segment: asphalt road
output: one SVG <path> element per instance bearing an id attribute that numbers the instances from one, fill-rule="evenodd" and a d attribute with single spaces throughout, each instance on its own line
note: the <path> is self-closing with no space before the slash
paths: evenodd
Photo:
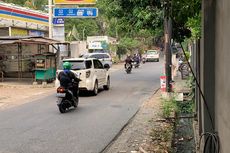
<path id="1" fill-rule="evenodd" d="M 40 99 L 17 107 L 6 110 L 0 112 L 0 153 L 83 153 L 98 153 L 110 142 L 127 122 L 136 112 L 145 99 L 151 96 L 154 91 L 160 87 L 159 77 L 163 70 L 163 62 L 155 63 L 146 63 L 137 69 L 133 69 L 132 74 L 126 74 L 123 69 L 116 71 L 111 74 L 111 89 L 108 91 L 101 91 L 96 97 L 92 96 L 81 96 L 79 106 L 76 110 L 72 110 L 64 114 L 60 114 L 56 106 L 56 99 L 55 94 Z"/>

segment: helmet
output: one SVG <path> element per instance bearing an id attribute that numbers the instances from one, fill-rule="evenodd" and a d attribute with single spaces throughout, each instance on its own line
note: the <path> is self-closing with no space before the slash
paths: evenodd
<path id="1" fill-rule="evenodd" d="M 64 62 L 63 65 L 63 69 L 66 70 L 70 70 L 72 66 L 71 65 L 69 62 Z"/>

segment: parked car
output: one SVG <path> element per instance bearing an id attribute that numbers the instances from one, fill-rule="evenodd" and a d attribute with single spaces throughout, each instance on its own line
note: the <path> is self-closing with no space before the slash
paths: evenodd
<path id="1" fill-rule="evenodd" d="M 159 51 L 155 50 L 149 50 L 146 52 L 146 56 L 145 57 L 147 62 L 151 61 L 155 61 L 159 62 Z"/>
<path id="2" fill-rule="evenodd" d="M 110 86 L 110 78 L 109 71 L 106 69 L 109 68 L 105 65 L 104 67 L 102 64 L 98 59 L 92 58 L 73 58 L 69 59 L 64 59 L 63 62 L 67 62 L 71 63 L 72 67 L 71 71 L 72 71 L 79 75 L 81 80 L 79 84 L 79 90 L 86 90 L 91 92 L 95 95 L 99 94 L 98 93 L 98 89 L 100 88 L 104 88 L 104 90 L 109 90 Z M 57 76 L 59 72 L 63 70 L 61 69 L 57 71 Z"/>
<path id="3" fill-rule="evenodd" d="M 109 65 L 109 68 L 112 67 L 112 59 L 110 55 L 111 54 L 105 53 L 88 53 L 86 54 L 85 54 L 81 57 L 86 58 L 95 58 L 100 60 L 105 67 L 105 64 L 107 68 Z"/>

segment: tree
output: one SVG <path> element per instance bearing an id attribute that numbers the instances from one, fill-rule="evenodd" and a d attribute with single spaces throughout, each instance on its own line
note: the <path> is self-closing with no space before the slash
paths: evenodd
<path id="1" fill-rule="evenodd" d="M 141 45 L 141 43 L 139 41 L 132 38 L 126 37 L 125 37 L 121 39 L 119 44 L 118 45 L 118 49 L 117 53 L 119 56 L 119 58 L 122 54 L 123 55 L 127 53 L 132 54 L 134 53 L 134 50 L 139 50 Z"/>
<path id="2" fill-rule="evenodd" d="M 46 0 L 3 0 L 4 2 L 17 4 L 23 6 L 28 7 L 34 9 L 41 10 L 45 10 L 45 5 L 47 5 L 48 1 Z"/>
<path id="3" fill-rule="evenodd" d="M 172 0 L 172 14 L 171 16 L 173 20 L 173 37 L 176 41 L 181 42 L 187 38 L 189 38 L 192 36 L 191 29 L 194 27 L 188 27 L 191 26 L 195 26 L 193 25 L 188 23 L 189 21 L 189 19 L 191 19 L 195 16 L 199 14 L 201 10 L 201 0 L 182 0 L 184 1 L 178 0 Z M 196 18 L 196 19 L 200 20 L 197 18 Z M 200 22 L 199 24 L 201 24 Z"/>
<path id="4" fill-rule="evenodd" d="M 113 0 L 98 0 L 99 13 L 103 13 L 109 22 L 108 33 L 109 34 L 118 38 L 121 39 L 124 37 L 129 37 L 136 38 L 140 41 L 142 41 L 142 45 L 143 44 L 147 46 L 152 46 L 154 42 L 155 43 L 159 41 L 163 35 L 163 30 L 159 30 L 164 28 L 163 27 L 163 12 L 161 9 L 157 8 L 156 1 L 150 0 L 145 0 L 139 1 L 141 0 L 128 0 L 124 1 L 120 0 L 115 1 Z M 160 4 L 159 1 L 158 4 Z"/>
<path id="5" fill-rule="evenodd" d="M 71 31 L 72 31 L 74 25 L 76 27 L 76 31 L 77 30 L 79 35 L 78 36 L 79 40 L 83 40 L 83 36 L 85 38 L 88 36 L 99 35 L 100 33 L 100 29 L 98 25 L 97 26 L 97 22 L 96 19 L 66 19 L 65 22 L 65 29 L 68 34 L 70 30 Z"/>
<path id="6" fill-rule="evenodd" d="M 116 18 L 118 24 L 117 26 L 118 32 L 123 31 L 127 34 L 122 36 L 129 36 L 129 37 L 138 35 L 140 31 L 145 30 L 150 31 L 153 36 L 153 39 L 156 38 L 156 33 L 159 41 L 162 39 L 158 38 L 163 36 L 163 20 L 164 0 L 125 0 L 127 1 L 121 0 L 98 0 L 99 3 L 101 3 L 102 12 L 108 17 L 108 19 Z M 182 41 L 187 37 L 191 37 L 191 28 L 192 24 L 186 23 L 192 19 L 198 19 L 192 17 L 200 13 L 201 7 L 201 0 L 171 0 L 172 5 L 171 17 L 173 21 L 173 38 L 178 41 Z"/>

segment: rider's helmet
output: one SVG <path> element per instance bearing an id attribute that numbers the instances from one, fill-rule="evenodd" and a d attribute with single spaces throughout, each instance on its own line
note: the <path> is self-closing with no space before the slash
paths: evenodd
<path id="1" fill-rule="evenodd" d="M 69 62 L 64 62 L 63 65 L 63 69 L 66 70 L 70 70 L 72 66 L 71 65 Z"/>

